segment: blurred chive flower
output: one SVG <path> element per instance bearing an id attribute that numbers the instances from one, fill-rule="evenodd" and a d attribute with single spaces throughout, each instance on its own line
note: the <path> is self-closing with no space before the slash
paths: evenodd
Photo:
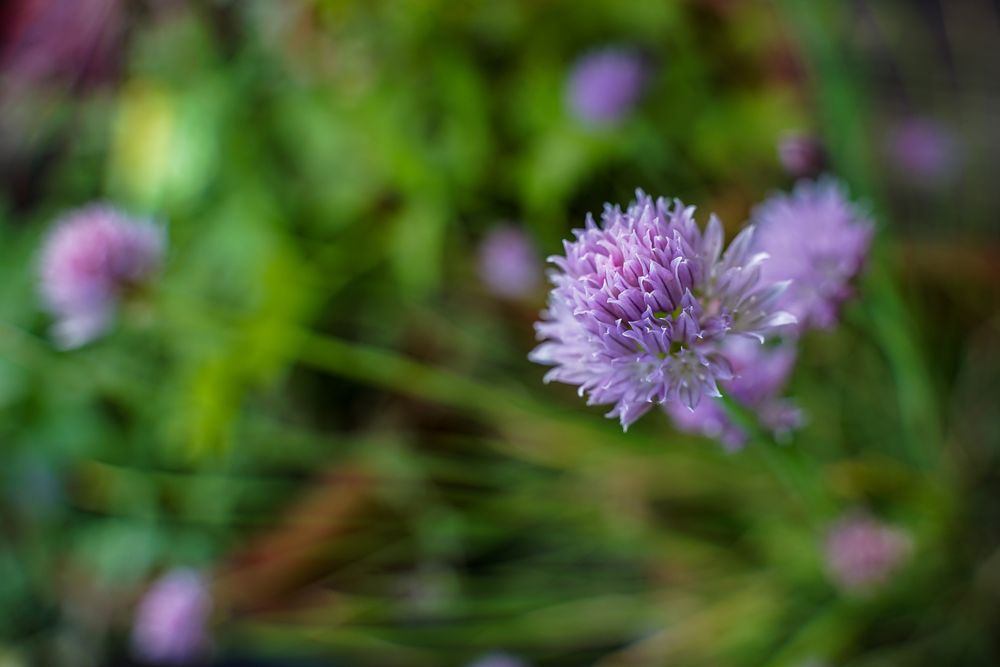
<path id="1" fill-rule="evenodd" d="M 569 76 L 566 93 L 566 104 L 571 114 L 582 123 L 593 126 L 604 126 L 616 124 L 632 111 L 642 94 L 647 80 L 647 65 L 637 52 L 621 48 L 607 48 L 587 53 L 577 61 Z"/>
<path id="2" fill-rule="evenodd" d="M 825 544 L 825 555 L 827 570 L 833 582 L 844 591 L 855 593 L 866 593 L 886 583 L 889 579 L 903 564 L 912 551 L 912 542 L 908 534 L 862 513 L 852 513 L 841 518 L 829 529 Z"/>
<path id="3" fill-rule="evenodd" d="M 609 417 L 617 417 L 625 429 L 654 405 L 676 401 L 694 410 L 706 396 L 720 396 L 718 382 L 734 378 L 733 366 L 724 354 L 724 345 L 732 336 L 748 336 L 763 343 L 764 335 L 795 322 L 794 317 L 776 307 L 787 283 L 761 281 L 761 268 L 768 256 L 751 251 L 755 229 L 746 227 L 723 252 L 724 234 L 721 222 L 713 214 L 703 234 L 694 219 L 694 207 L 687 207 L 679 201 L 655 200 L 640 190 L 626 211 L 606 204 L 599 227 L 588 214 L 585 228 L 574 230 L 575 241 L 564 241 L 565 254 L 549 258 L 558 268 L 550 274 L 553 285 L 548 305 L 535 329 L 542 343 L 529 355 L 534 362 L 554 366 L 544 378 L 578 386 L 580 395 L 588 395 L 588 404 L 613 404 Z"/>
<path id="4" fill-rule="evenodd" d="M 481 280 L 490 291 L 497 296 L 507 298 L 522 298 L 532 295 L 541 285 L 541 274 L 538 254 L 532 241 L 523 231 L 511 226 L 504 226 L 493 229 L 480 245 L 478 267 Z"/>
<path id="5" fill-rule="evenodd" d="M 921 186 L 930 187 L 949 181 L 955 174 L 959 161 L 959 150 L 953 134 L 944 125 L 929 119 L 916 117 L 903 120 L 893 127 L 888 135 L 888 149 L 889 155 L 895 165 L 905 177 Z"/>
<path id="6" fill-rule="evenodd" d="M 477 659 L 468 665 L 468 667 L 528 667 L 527 663 L 516 657 L 505 653 L 496 652 L 487 654 Z"/>
<path id="7" fill-rule="evenodd" d="M 71 90 L 106 80 L 114 75 L 118 69 L 127 9 L 122 0 L 9 0 L 4 8 L 0 58 L 8 82 L 16 84 L 62 83 Z"/>
<path id="8" fill-rule="evenodd" d="M 790 286 L 781 299 L 780 305 L 798 318 L 800 328 L 830 328 L 837 323 L 841 304 L 853 295 L 852 281 L 865 264 L 874 228 L 867 212 L 849 201 L 844 187 L 831 177 L 815 181 L 800 181 L 790 194 L 776 194 L 755 209 L 751 220 L 758 229 L 754 242 L 754 250 L 770 255 L 770 260 L 762 265 L 763 281 L 790 281 Z"/>
<path id="9" fill-rule="evenodd" d="M 191 662 L 203 653 L 207 645 L 207 625 L 211 608 L 211 598 L 202 574 L 189 569 L 177 569 L 167 573 L 154 582 L 140 602 L 135 615 L 132 638 L 133 653 L 143 661 L 156 664 L 177 664 Z"/>
<path id="10" fill-rule="evenodd" d="M 755 413 L 762 427 L 774 433 L 779 438 L 803 424 L 802 412 L 790 401 L 779 397 L 793 369 L 796 357 L 796 348 L 793 341 L 785 340 L 773 345 L 761 345 L 745 338 L 732 338 L 723 345 L 723 352 L 732 365 L 734 377 L 720 384 L 724 393 Z M 723 405 L 717 400 L 704 400 L 693 410 L 677 403 L 670 403 L 665 406 L 678 429 L 687 432 L 698 433 L 717 440 L 729 451 L 741 449 L 747 442 L 748 434 L 729 418 Z"/>
<path id="11" fill-rule="evenodd" d="M 40 261 L 40 292 L 46 307 L 56 319 L 53 335 L 58 345 L 64 348 L 74 348 L 87 343 L 104 333 L 111 324 L 118 306 L 131 292 L 144 286 L 160 268 L 166 244 L 164 229 L 151 221 L 134 219 L 107 205 L 94 204 L 70 213 L 60 220 L 45 242 Z"/>
<path id="12" fill-rule="evenodd" d="M 826 153 L 821 143 L 814 135 L 796 131 L 791 131 L 783 134 L 779 139 L 777 149 L 779 161 L 786 173 L 797 178 L 818 176 L 826 167 Z"/>

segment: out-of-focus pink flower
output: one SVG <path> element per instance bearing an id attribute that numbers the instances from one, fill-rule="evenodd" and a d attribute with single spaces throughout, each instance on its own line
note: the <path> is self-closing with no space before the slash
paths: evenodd
<path id="1" fill-rule="evenodd" d="M 853 513 L 839 519 L 830 529 L 826 537 L 825 550 L 826 565 L 831 579 L 841 588 L 848 592 L 861 593 L 868 592 L 887 582 L 890 578 L 903 564 L 911 552 L 912 542 L 908 534 L 861 513 Z"/>
<path id="2" fill-rule="evenodd" d="M 480 278 L 489 290 L 496 295 L 507 298 L 523 298 L 531 295 L 537 291 L 541 284 L 541 270 L 542 262 L 532 241 L 523 231 L 511 226 L 496 227 L 482 242 L 479 252 L 479 270 Z"/>
<path id="3" fill-rule="evenodd" d="M 837 324 L 842 304 L 854 295 L 852 282 L 865 265 L 873 232 L 873 223 L 866 210 L 850 200 L 846 188 L 837 180 L 828 177 L 815 181 L 800 180 L 792 192 L 775 194 L 754 209 L 752 220 L 757 226 L 754 248 L 771 256 L 762 266 L 761 274 L 766 281 L 787 280 L 791 283 L 782 296 L 781 306 L 796 316 L 800 331 L 812 328 L 829 329 Z"/>
<path id="4" fill-rule="evenodd" d="M 505 653 L 496 652 L 487 654 L 477 659 L 468 665 L 468 667 L 528 667 L 528 663 L 512 655 Z"/>
<path id="5" fill-rule="evenodd" d="M 826 154 L 820 141 L 813 135 L 795 131 L 783 133 L 779 139 L 777 149 L 779 161 L 787 173 L 795 178 L 812 177 L 818 176 L 826 167 Z"/>
<path id="6" fill-rule="evenodd" d="M 960 161 L 959 147 L 954 135 L 945 125 L 926 118 L 910 118 L 897 124 L 888 135 L 888 149 L 890 157 L 903 176 L 909 180 L 925 187 L 934 187 L 949 181 L 954 177 Z"/>
<path id="7" fill-rule="evenodd" d="M 648 73 L 646 63 L 634 50 L 615 48 L 605 48 L 586 54 L 578 60 L 569 77 L 566 94 L 566 104 L 572 115 L 580 121 L 590 126 L 606 126 L 616 124 L 627 116 L 638 102 L 645 88 Z"/>
<path id="8" fill-rule="evenodd" d="M 11 83 L 35 83 L 59 81 L 68 86 L 95 83 L 113 73 L 117 65 L 117 48 L 120 43 L 124 25 L 123 3 L 119 0 L 12 0 L 0 15 L 4 22 L 0 31 L 0 62 Z"/>
<path id="9" fill-rule="evenodd" d="M 167 573 L 154 582 L 141 601 L 137 609 L 133 627 L 132 642 L 133 651 L 141 660 L 158 664 L 178 664 L 192 661 L 202 654 L 207 645 L 207 623 L 211 608 L 211 598 L 203 577 L 197 572 L 187 569 L 178 569 Z"/>
<path id="10" fill-rule="evenodd" d="M 160 268 L 165 248 L 165 235 L 162 227 L 148 220 L 136 220 L 109 206 L 96 204 L 72 212 L 61 219 L 46 241 L 41 257 L 41 295 L 47 308 L 55 317 L 54 336 L 58 344 L 65 348 L 78 347 L 101 335 L 110 325 L 120 302 L 129 292 L 145 285 Z"/>

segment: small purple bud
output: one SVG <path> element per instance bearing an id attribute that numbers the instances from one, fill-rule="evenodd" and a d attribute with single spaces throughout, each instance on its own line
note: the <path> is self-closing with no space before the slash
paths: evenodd
<path id="1" fill-rule="evenodd" d="M 494 228 L 482 242 L 479 251 L 479 272 L 481 280 L 490 291 L 497 296 L 507 298 L 525 298 L 535 293 L 541 285 L 542 274 L 541 270 L 542 262 L 531 239 L 523 231 L 511 226 Z"/>
<path id="2" fill-rule="evenodd" d="M 910 181 L 925 187 L 933 187 L 949 181 L 954 177 L 960 161 L 960 151 L 953 133 L 945 126 L 935 121 L 924 118 L 911 118 L 898 123 L 888 134 L 888 150 L 893 163 Z"/>
<path id="3" fill-rule="evenodd" d="M 809 134 L 794 131 L 790 131 L 783 134 L 779 139 L 777 150 L 780 163 L 786 172 L 795 178 L 814 177 L 823 172 L 826 166 L 826 156 L 824 148 L 817 138 Z"/>
<path id="4" fill-rule="evenodd" d="M 847 592 L 856 593 L 866 593 L 886 583 L 908 558 L 912 549 L 912 541 L 907 533 L 882 523 L 865 514 L 855 513 L 841 518 L 829 529 L 825 544 L 825 555 L 828 572 L 834 583 Z"/>
<path id="5" fill-rule="evenodd" d="M 133 652 L 142 660 L 157 664 L 177 664 L 189 662 L 202 655 L 207 647 L 207 625 L 211 608 L 211 598 L 202 575 L 190 569 L 178 569 L 167 573 L 155 581 L 140 602 L 135 615 L 132 638 Z"/>
<path id="6" fill-rule="evenodd" d="M 62 348 L 78 347 L 98 337 L 109 328 L 119 304 L 131 292 L 146 285 L 160 268 L 166 244 L 164 229 L 150 221 L 133 219 L 107 205 L 95 204 L 71 212 L 59 221 L 45 242 L 40 261 L 40 292 L 46 307 L 57 320 L 52 333 Z"/>
<path id="7" fill-rule="evenodd" d="M 567 106 L 573 116 L 586 125 L 597 126 L 615 125 L 630 113 L 643 93 L 647 78 L 647 68 L 642 58 L 630 49 L 606 48 L 588 54 L 579 59 L 570 74 L 566 94 Z"/>

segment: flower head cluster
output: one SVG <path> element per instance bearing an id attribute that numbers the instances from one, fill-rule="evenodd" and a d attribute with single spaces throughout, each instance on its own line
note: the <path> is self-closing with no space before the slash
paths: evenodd
<path id="1" fill-rule="evenodd" d="M 721 222 L 713 215 L 703 233 L 694 220 L 694 208 L 639 192 L 626 210 L 606 205 L 600 226 L 588 215 L 585 228 L 575 230 L 576 240 L 564 243 L 565 255 L 549 258 L 558 268 L 550 274 L 554 286 L 542 321 L 535 326 L 542 343 L 530 354 L 533 361 L 553 366 L 545 379 L 577 385 L 590 404 L 613 404 L 609 417 L 617 417 L 625 428 L 654 405 L 677 401 L 694 410 L 706 396 L 720 396 L 718 382 L 734 378 L 734 368 L 724 353 L 724 344 L 736 335 L 761 340 L 775 329 L 796 321 L 776 306 L 787 284 L 761 281 L 761 270 L 768 256 L 752 251 L 754 228 L 745 228 L 723 253 L 724 234 Z"/>
<path id="2" fill-rule="evenodd" d="M 755 211 L 754 220 L 757 230 L 752 246 L 755 250 L 769 255 L 769 260 L 762 265 L 761 280 L 765 283 L 784 280 L 791 283 L 780 299 L 780 306 L 798 317 L 798 327 L 770 346 L 753 346 L 736 339 L 722 349 L 734 368 L 734 378 L 721 384 L 721 389 L 743 406 L 753 411 L 762 427 L 780 436 L 802 424 L 803 416 L 793 403 L 780 396 L 793 368 L 796 352 L 796 336 L 811 327 L 827 328 L 835 324 L 842 302 L 852 294 L 851 282 L 865 262 L 873 227 L 863 212 L 848 201 L 842 187 L 830 178 L 816 182 L 802 181 L 790 195 L 774 195 Z M 706 401 L 691 411 L 671 404 L 666 409 L 680 430 L 704 434 L 717 439 L 730 449 L 740 448 L 746 442 L 747 433 L 731 419 L 719 401 Z"/>
<path id="3" fill-rule="evenodd" d="M 585 124 L 597 126 L 615 124 L 631 111 L 641 96 L 647 80 L 647 66 L 639 55 L 626 49 L 607 48 L 586 54 L 576 64 L 569 77 L 566 93 L 566 104 L 572 115 Z"/>
<path id="4" fill-rule="evenodd" d="M 186 663 L 196 658 L 205 648 L 207 641 L 206 628 L 211 608 L 211 598 L 203 577 L 197 572 L 186 569 L 179 569 L 167 573 L 154 582 L 140 602 L 135 615 L 132 638 L 133 651 L 144 661 L 157 664 L 173 664 Z"/>
<path id="5" fill-rule="evenodd" d="M 800 181 L 791 194 L 776 194 L 754 210 L 752 221 L 758 229 L 754 244 L 756 251 L 767 253 L 771 259 L 762 267 L 762 280 L 767 281 L 791 281 L 790 286 L 781 299 L 781 306 L 798 317 L 800 328 L 829 328 L 837 323 L 840 307 L 853 293 L 851 281 L 865 264 L 874 226 L 867 214 L 848 199 L 844 189 L 837 181 L 828 178 L 817 181 Z"/>
<path id="6" fill-rule="evenodd" d="M 160 267 L 165 247 L 163 228 L 150 221 L 132 219 L 114 208 L 103 205 L 92 205 L 70 213 L 59 222 L 44 246 L 40 262 L 41 294 L 47 308 L 57 319 L 53 334 L 60 345 L 67 348 L 83 345 L 103 333 L 110 325 L 120 301 L 131 291 L 147 283 Z"/>
<path id="7" fill-rule="evenodd" d="M 797 428 L 803 421 L 802 413 L 791 401 L 779 397 L 793 369 L 797 353 L 793 341 L 787 340 L 776 341 L 776 345 L 761 345 L 754 341 L 743 338 L 732 338 L 724 344 L 723 351 L 733 367 L 733 378 L 720 384 L 722 391 L 744 406 L 754 411 L 763 427 L 780 435 Z M 720 441 L 727 449 L 734 450 L 744 447 L 747 440 L 747 433 L 731 420 L 718 400 L 704 401 L 692 410 L 675 402 L 665 407 L 678 428 L 683 431 L 702 434 Z"/>
<path id="8" fill-rule="evenodd" d="M 862 513 L 853 513 L 841 518 L 829 530 L 825 545 L 826 565 L 831 578 L 838 586 L 847 591 L 858 593 L 867 592 L 885 583 L 902 565 L 911 552 L 912 544 L 910 537 L 905 532 L 882 523 Z"/>

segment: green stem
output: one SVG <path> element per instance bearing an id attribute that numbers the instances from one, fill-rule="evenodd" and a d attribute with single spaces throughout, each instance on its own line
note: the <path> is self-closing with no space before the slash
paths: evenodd
<path id="1" fill-rule="evenodd" d="M 851 64 L 840 43 L 836 40 L 837 28 L 847 26 L 848 16 L 845 4 L 832 0 L 780 0 L 779 5 L 802 39 L 802 48 L 815 81 L 826 132 L 836 171 L 849 177 L 854 189 L 874 203 L 876 212 L 887 210 L 879 194 L 880 180 L 864 120 L 867 102 L 865 74 Z M 874 335 L 889 364 L 893 375 L 902 422 L 902 439 L 910 460 L 917 468 L 926 471 L 935 468 L 940 459 L 941 428 L 936 401 L 926 360 L 920 350 L 911 316 L 887 267 L 886 258 L 877 243 L 873 257 L 871 274 L 866 284 L 865 303 L 867 307 L 865 329 Z"/>
<path id="2" fill-rule="evenodd" d="M 936 466 L 941 435 L 937 404 L 926 364 L 912 332 L 916 329 L 895 284 L 885 270 L 875 267 L 868 283 L 866 317 L 893 374 L 902 427 L 902 440 L 911 461 L 917 468 L 927 471 Z"/>
<path id="3" fill-rule="evenodd" d="M 787 445 L 778 444 L 769 432 L 761 426 L 755 414 L 731 397 L 723 396 L 722 402 L 728 417 L 749 435 L 753 452 L 762 460 L 773 476 L 785 489 L 812 522 L 818 522 L 830 515 L 835 509 L 833 504 L 823 492 L 822 478 L 815 467 L 807 465 L 799 450 Z"/>
<path id="4" fill-rule="evenodd" d="M 383 350 L 364 345 L 302 332 L 300 340 L 299 357 L 302 362 L 346 378 L 384 387 L 399 393 L 476 413 L 508 419 L 529 411 L 527 402 L 512 396 L 507 392 L 469 379 L 446 370 L 434 368 Z"/>

